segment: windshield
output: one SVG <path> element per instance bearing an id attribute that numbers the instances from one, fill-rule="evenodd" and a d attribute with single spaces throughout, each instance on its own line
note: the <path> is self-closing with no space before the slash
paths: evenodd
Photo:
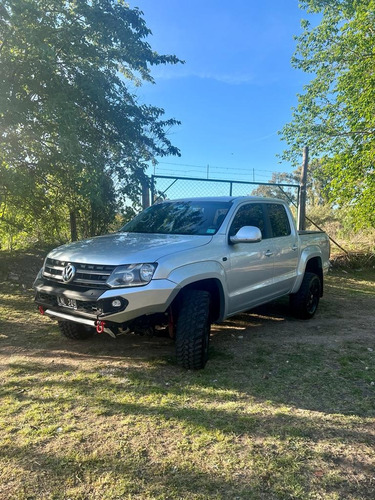
<path id="1" fill-rule="evenodd" d="M 121 229 L 122 232 L 143 233 L 178 234 L 197 235 L 212 235 L 217 232 L 230 208 L 232 202 L 192 201 L 170 201 L 156 204 L 143 211 Z"/>

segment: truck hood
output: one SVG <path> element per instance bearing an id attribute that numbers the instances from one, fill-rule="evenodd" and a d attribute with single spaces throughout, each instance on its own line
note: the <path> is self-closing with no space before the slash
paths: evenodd
<path id="1" fill-rule="evenodd" d="M 162 257 L 185 250 L 196 248 L 207 244 L 211 241 L 212 237 L 203 235 L 173 235 L 137 233 L 116 233 L 75 242 L 61 246 L 51 251 L 48 255 L 49 258 L 67 262 L 72 262 L 88 264 L 109 265 L 117 265 L 155 262 Z"/>

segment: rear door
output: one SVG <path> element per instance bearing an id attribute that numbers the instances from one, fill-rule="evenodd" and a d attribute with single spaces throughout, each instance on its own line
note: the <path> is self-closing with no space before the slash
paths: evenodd
<path id="1" fill-rule="evenodd" d="M 274 289 L 277 294 L 280 295 L 289 293 L 295 281 L 297 270 L 299 254 L 298 249 L 298 236 L 296 232 L 295 227 L 288 215 L 286 208 L 283 204 L 270 202 L 265 205 L 269 227 L 269 234 L 272 241 L 274 256 Z"/>

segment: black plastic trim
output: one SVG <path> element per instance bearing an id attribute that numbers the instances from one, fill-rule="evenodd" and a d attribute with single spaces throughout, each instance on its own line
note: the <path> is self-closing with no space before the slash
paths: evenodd
<path id="1" fill-rule="evenodd" d="M 104 290 L 94 289 L 90 289 L 83 291 L 74 290 L 48 283 L 47 285 L 43 279 L 37 279 L 34 284 L 34 288 L 36 292 L 35 300 L 36 304 L 58 312 L 60 311 L 73 316 L 79 316 L 92 319 L 99 317 L 103 317 L 117 313 L 125 310 L 129 302 L 122 297 L 114 297 L 103 299 L 99 298 L 103 294 Z M 60 306 L 57 301 L 57 296 L 62 296 L 77 301 L 77 309 Z M 113 307 L 112 302 L 116 299 L 121 300 L 121 306 L 117 308 Z M 87 312 L 91 305 L 96 309 L 91 312 Z"/>

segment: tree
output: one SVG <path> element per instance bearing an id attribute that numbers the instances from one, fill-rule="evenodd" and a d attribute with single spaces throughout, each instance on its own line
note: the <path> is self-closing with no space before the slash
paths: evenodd
<path id="1" fill-rule="evenodd" d="M 342 211 L 334 204 L 330 202 L 328 194 L 328 189 L 332 180 L 326 176 L 321 167 L 321 163 L 315 159 L 310 162 L 307 169 L 306 190 L 306 224 L 309 229 L 323 228 L 331 237 L 337 238 L 339 232 L 343 232 L 344 227 L 347 223 L 346 214 Z M 272 184 L 292 184 L 296 186 L 300 184 L 302 166 L 300 166 L 291 173 L 281 172 L 274 172 L 270 181 L 270 185 L 262 185 L 253 191 L 251 195 L 284 199 L 290 206 L 293 215 L 297 218 L 298 189 L 291 187 L 282 187 Z"/>
<path id="2" fill-rule="evenodd" d="M 299 178 L 297 172 L 290 173 L 282 172 L 273 172 L 270 180 L 269 181 L 270 185 L 261 185 L 252 191 L 252 196 L 257 196 L 275 198 L 283 199 L 289 203 L 297 204 L 298 200 L 297 198 L 298 192 L 296 188 L 290 187 L 279 187 L 272 184 L 292 184 L 298 186 L 299 184 Z"/>
<path id="3" fill-rule="evenodd" d="M 281 172 L 274 172 L 270 181 L 270 185 L 261 185 L 252 192 L 252 195 L 259 196 L 279 198 L 295 205 L 298 203 L 298 190 L 294 187 L 284 187 L 272 185 L 273 184 L 290 184 L 296 186 L 300 185 L 301 173 L 301 165 L 291 173 Z M 328 198 L 327 191 L 330 179 L 326 177 L 321 168 L 321 163 L 315 159 L 310 162 L 307 172 L 306 187 L 307 193 L 306 202 L 310 207 L 328 204 Z"/>
<path id="4" fill-rule="evenodd" d="M 172 145 L 167 136 L 169 128 L 178 123 L 175 119 L 163 119 L 164 109 L 139 103 L 135 91 L 142 81 L 153 82 L 151 66 L 161 64 L 175 64 L 180 62 L 174 55 L 160 55 L 154 51 L 146 40 L 150 33 L 139 9 L 131 8 L 121 0 L 4 0 L 0 5 L 0 139 L 1 215 L 5 223 L 11 210 L 32 213 L 34 220 L 44 219 L 46 225 L 62 227 L 59 217 L 70 218 L 71 239 L 76 239 L 78 234 L 94 234 L 106 228 L 113 218 L 120 203 L 126 198 L 134 203 L 139 193 L 139 186 L 149 162 L 155 161 L 155 156 L 178 155 L 180 151 Z"/>
<path id="5" fill-rule="evenodd" d="M 303 0 L 301 5 L 311 13 L 321 13 L 321 22 L 317 26 L 313 26 L 307 21 L 302 21 L 303 33 L 298 38 L 297 51 L 291 62 L 297 68 L 314 75 L 310 83 L 305 86 L 303 94 L 298 95 L 298 106 L 294 109 L 292 121 L 284 127 L 281 133 L 289 148 L 282 157 L 297 164 L 303 146 L 308 144 L 311 156 L 319 159 L 324 173 L 331 181 L 327 188 L 331 200 L 348 211 L 352 216 L 357 228 L 375 227 L 375 173 L 374 168 L 375 146 L 375 1 L 371 0 Z"/>

